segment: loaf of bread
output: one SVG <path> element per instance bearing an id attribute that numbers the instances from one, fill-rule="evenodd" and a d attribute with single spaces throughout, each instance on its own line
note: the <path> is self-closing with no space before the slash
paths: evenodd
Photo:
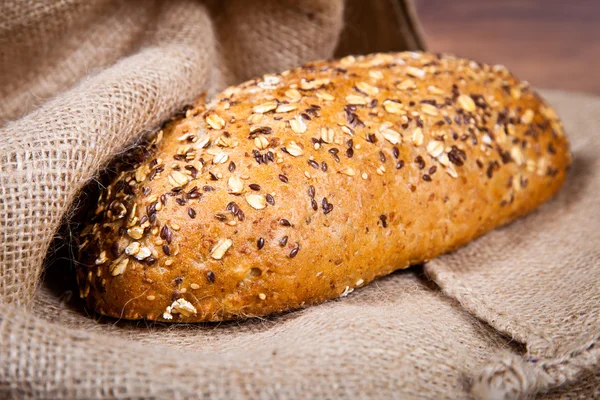
<path id="1" fill-rule="evenodd" d="M 227 89 L 206 105 L 202 99 L 183 115 L 172 119 L 130 158 L 119 165 L 116 175 L 99 197 L 80 236 L 80 255 L 77 275 L 82 297 L 93 310 L 112 317 L 180 322 L 213 321 L 272 314 L 343 296 L 381 276 L 451 251 L 485 233 L 533 210 L 560 188 L 571 160 L 568 145 L 558 116 L 523 82 L 516 80 L 503 66 L 491 66 L 445 55 L 409 52 L 344 58 L 336 61 L 319 61 L 279 74 L 267 75 Z"/>

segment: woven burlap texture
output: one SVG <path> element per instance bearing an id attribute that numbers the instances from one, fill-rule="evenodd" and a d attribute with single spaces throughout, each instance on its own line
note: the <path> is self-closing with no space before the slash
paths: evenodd
<path id="1" fill-rule="evenodd" d="M 65 221 L 80 189 L 114 156 L 202 92 L 214 93 L 225 85 L 334 54 L 343 23 L 343 1 L 149 1 L 69 0 L 28 3 L 8 1 L 0 5 L 0 227 L 3 240 L 0 256 L 0 397 L 17 398 L 466 398 L 474 397 L 513 398 L 539 395 L 552 398 L 600 397 L 599 353 L 600 316 L 600 173 L 596 155 L 600 150 L 600 99 L 582 95 L 545 93 L 564 119 L 573 147 L 575 161 L 568 183 L 556 198 L 531 215 L 490 234 L 463 249 L 416 269 L 395 273 L 341 299 L 320 306 L 265 319 L 220 324 L 166 325 L 88 317 L 77 298 L 62 281 L 72 275 L 67 262 L 55 264 L 40 287 L 43 260 L 60 224 Z M 345 26 L 356 35 L 363 27 Z"/>

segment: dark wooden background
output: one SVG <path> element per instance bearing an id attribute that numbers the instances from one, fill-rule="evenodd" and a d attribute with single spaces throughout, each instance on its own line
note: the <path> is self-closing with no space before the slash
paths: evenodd
<path id="1" fill-rule="evenodd" d="M 500 63 L 508 67 L 520 78 L 528 81 L 538 87 L 565 89 L 600 94 L 600 0 L 415 0 L 430 50 L 449 52 L 488 63 Z"/>

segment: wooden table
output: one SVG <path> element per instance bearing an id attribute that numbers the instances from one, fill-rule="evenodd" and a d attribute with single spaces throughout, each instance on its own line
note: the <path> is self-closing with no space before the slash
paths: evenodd
<path id="1" fill-rule="evenodd" d="M 600 94 L 600 0 L 417 0 L 418 10 L 430 50 L 449 52 L 489 63 L 506 65 L 520 78 L 526 80 L 539 87 L 565 89 Z"/>

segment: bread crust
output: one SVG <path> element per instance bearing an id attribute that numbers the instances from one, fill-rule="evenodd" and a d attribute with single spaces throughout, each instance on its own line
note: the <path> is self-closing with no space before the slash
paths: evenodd
<path id="1" fill-rule="evenodd" d="M 282 74 L 265 76 L 227 89 L 206 106 L 201 100 L 183 116 L 169 123 L 143 147 L 143 160 L 125 166 L 102 193 L 80 238 L 80 261 L 77 273 L 82 298 L 98 313 L 120 318 L 182 322 L 213 321 L 265 315 L 306 306 L 341 296 L 395 270 L 426 261 L 457 248 L 487 232 L 533 210 L 556 192 L 564 181 L 570 161 L 568 143 L 557 115 L 525 82 L 518 81 L 502 66 L 490 66 L 451 56 L 408 52 L 314 62 Z"/>

